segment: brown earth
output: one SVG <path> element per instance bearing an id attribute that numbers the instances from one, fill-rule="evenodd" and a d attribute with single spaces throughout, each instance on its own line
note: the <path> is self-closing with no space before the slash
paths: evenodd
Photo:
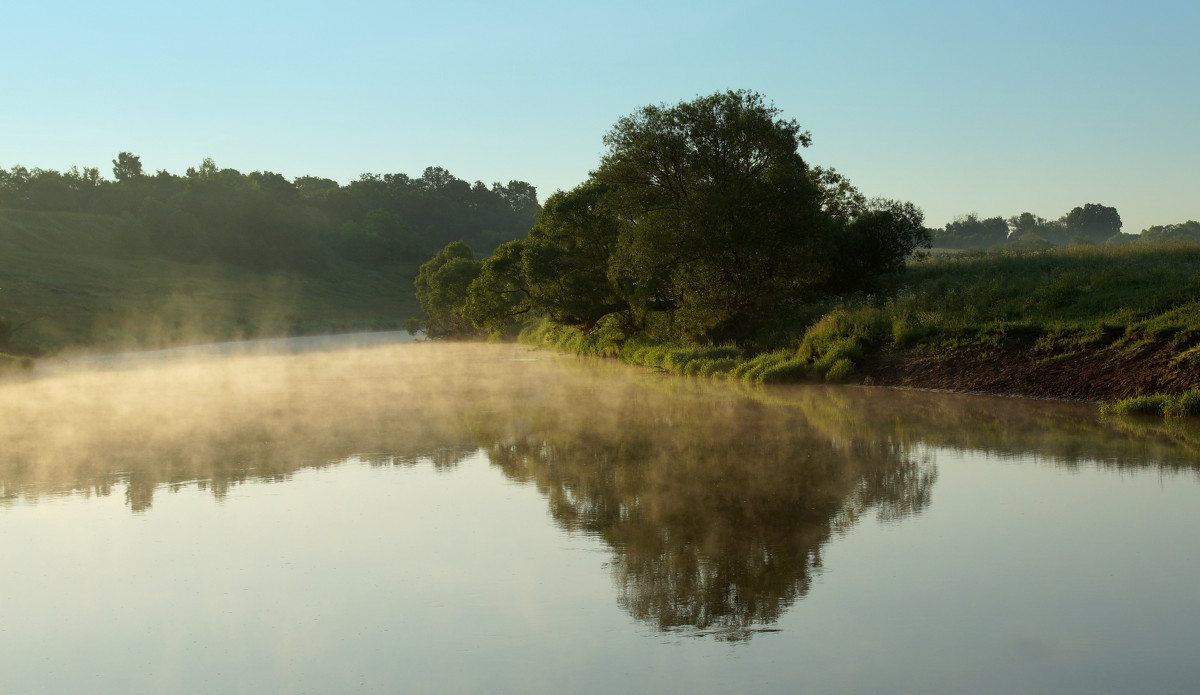
<path id="1" fill-rule="evenodd" d="M 1012 340 L 995 347 L 972 346 L 938 350 L 918 349 L 906 354 L 875 356 L 867 359 L 859 370 L 872 384 L 976 393 L 1103 402 L 1108 402 L 1143 394 L 1177 394 L 1200 386 L 1200 367 L 1174 363 L 1179 353 L 1163 341 L 1151 341 L 1134 347 L 1114 345 L 1062 355 L 1052 355 L 1036 349 L 1031 340 Z"/>

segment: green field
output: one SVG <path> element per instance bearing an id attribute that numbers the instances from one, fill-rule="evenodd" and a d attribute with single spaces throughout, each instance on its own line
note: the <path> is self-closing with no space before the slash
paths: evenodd
<path id="1" fill-rule="evenodd" d="M 311 273 L 263 273 L 219 262 L 189 263 L 172 260 L 150 251 L 140 224 L 127 217 L 79 213 L 0 210 L 0 314 L 16 329 L 0 351 L 38 355 L 80 348 L 100 350 L 185 344 L 235 338 L 398 328 L 417 311 L 412 282 L 416 267 L 401 266 L 371 271 L 336 257 Z"/>

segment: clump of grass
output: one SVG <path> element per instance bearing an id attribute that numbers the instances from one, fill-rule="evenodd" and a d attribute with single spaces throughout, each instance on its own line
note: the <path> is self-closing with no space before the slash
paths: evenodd
<path id="1" fill-rule="evenodd" d="M 849 358 L 842 358 L 833 363 L 825 373 L 825 377 L 826 381 L 838 383 L 846 381 L 853 372 L 855 367 L 854 363 Z"/>
<path id="2" fill-rule="evenodd" d="M 1193 389 L 1178 395 L 1159 394 L 1130 397 L 1101 407 L 1102 415 L 1149 416 L 1161 416 L 1175 418 L 1200 416 L 1200 389 Z"/>
<path id="3" fill-rule="evenodd" d="M 925 327 L 913 317 L 906 314 L 893 320 L 891 328 L 891 341 L 893 348 L 902 349 L 920 342 L 927 334 Z"/>
<path id="4" fill-rule="evenodd" d="M 1177 396 L 1171 397 L 1164 407 L 1164 414 L 1168 417 L 1193 417 L 1200 416 L 1200 389 L 1193 389 Z"/>
<path id="5" fill-rule="evenodd" d="M 761 381 L 762 375 L 769 371 L 773 371 L 796 358 L 793 350 L 781 349 L 756 355 L 748 359 L 740 361 L 730 372 L 730 377 L 751 381 Z"/>
<path id="6" fill-rule="evenodd" d="M 555 324 L 548 320 L 543 319 L 529 322 L 519 332 L 518 339 L 523 342 L 545 348 L 585 355 L 612 357 L 619 355 L 621 350 L 621 333 L 612 326 L 602 323 L 593 330 L 585 332 L 577 328 Z"/>
<path id="7" fill-rule="evenodd" d="M 1114 403 L 1101 406 L 1101 413 L 1105 415 L 1130 415 L 1134 416 L 1149 415 L 1163 416 L 1168 396 L 1162 395 L 1150 395 L 1148 396 L 1136 396 L 1122 399 Z"/>
<path id="8" fill-rule="evenodd" d="M 761 370 L 756 376 L 756 380 L 762 383 L 781 383 L 801 381 L 808 377 L 810 373 L 810 368 L 808 364 L 796 357 L 779 361 Z"/>

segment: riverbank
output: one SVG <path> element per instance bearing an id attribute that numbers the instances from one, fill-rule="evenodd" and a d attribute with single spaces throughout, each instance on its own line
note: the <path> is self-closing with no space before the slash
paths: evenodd
<path id="1" fill-rule="evenodd" d="M 629 349 L 595 349 L 583 335 L 573 340 L 540 324 L 522 334 L 524 342 L 547 349 L 614 357 L 629 363 L 643 365 L 686 376 L 733 378 L 756 383 L 822 382 L 881 386 L 1076 401 L 1107 404 L 1147 394 L 1179 395 L 1200 387 L 1200 374 L 1170 343 L 1157 339 L 1084 348 L 1069 352 L 1053 352 L 1033 336 L 1019 336 L 997 343 L 989 340 L 953 341 L 919 345 L 906 350 L 866 353 L 850 340 L 814 359 L 797 356 L 800 349 L 749 354 L 731 347 L 706 348 L 634 345 Z"/>
<path id="2" fill-rule="evenodd" d="M 919 348 L 906 353 L 873 355 L 866 358 L 858 370 L 864 383 L 964 392 L 1111 403 L 1145 394 L 1181 394 L 1200 387 L 1200 378 L 1195 369 L 1180 364 L 1178 351 L 1165 341 L 1152 339 L 1140 343 L 1099 347 L 1061 355 L 1050 354 L 1038 349 L 1035 339 L 1014 339 L 992 348 L 975 345 L 940 349 Z"/>
<path id="3" fill-rule="evenodd" d="M 1111 247 L 1083 246 L 1033 253 L 963 253 L 916 260 L 869 295 L 836 298 L 809 319 L 777 327 L 771 342 L 755 345 L 696 346 L 672 345 L 608 334 L 603 329 L 587 333 L 543 322 L 527 325 L 520 338 L 533 345 L 585 354 L 606 355 L 684 375 L 729 377 L 757 383 L 824 382 L 922 388 L 948 391 L 1073 400 L 1112 404 L 1143 395 L 1178 396 L 1200 388 L 1200 244 Z"/>

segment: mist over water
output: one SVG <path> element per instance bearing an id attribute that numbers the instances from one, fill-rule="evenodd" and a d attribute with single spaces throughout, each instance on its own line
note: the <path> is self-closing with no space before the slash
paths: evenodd
<path id="1" fill-rule="evenodd" d="M 64 531 L 37 530 L 35 518 L 93 513 L 102 500 L 120 500 L 126 516 L 170 529 L 182 505 L 201 521 L 164 534 L 163 544 L 200 544 L 208 529 L 235 523 L 211 553 L 183 563 L 191 579 L 179 579 L 166 569 L 93 569 L 119 583 L 124 572 L 162 574 L 166 586 L 206 575 L 268 536 L 286 559 L 277 566 L 250 557 L 236 571 L 269 609 L 246 607 L 229 618 L 245 632 L 244 619 L 299 633 L 341 636 L 313 655 L 318 661 L 363 648 L 348 621 L 368 621 L 370 638 L 418 651 L 454 643 L 452 636 L 422 638 L 457 623 L 467 633 L 508 635 L 507 645 L 479 646 L 497 659 L 515 646 L 561 652 L 560 640 L 536 635 L 587 628 L 615 632 L 597 654 L 620 652 L 636 673 L 653 673 L 656 667 L 628 651 L 648 632 L 689 639 L 691 653 L 732 641 L 769 661 L 783 640 L 815 658 L 824 652 L 812 644 L 820 625 L 828 638 L 856 640 L 827 609 L 832 595 L 863 584 L 870 576 L 885 583 L 864 590 L 884 596 L 897 582 L 915 588 L 962 571 L 962 564 L 989 564 L 1000 551 L 1016 562 L 1044 531 L 1087 516 L 1083 538 L 1108 537 L 1114 549 L 1125 541 L 1110 535 L 1154 516 L 1146 508 L 1174 513 L 1180 528 L 1191 511 L 1164 506 L 1139 481 L 1151 481 L 1174 498 L 1198 500 L 1194 432 L 1098 419 L 1090 406 L 854 388 L 762 388 L 665 376 L 615 363 L 533 351 L 513 345 L 407 343 L 338 347 L 333 344 L 272 343 L 90 359 L 49 367 L 26 379 L 0 383 L 0 528 L 21 552 Z M 314 624 L 295 623 L 296 602 L 320 603 L 362 584 L 391 587 L 339 618 L 322 612 Z M 363 677 L 380 689 L 434 682 L 441 672 L 418 659 L 399 672 L 375 662 Z M 1138 541 L 1139 553 L 1161 546 L 1173 564 L 1200 564 L 1196 551 L 1171 550 L 1173 527 L 1150 526 L 1155 544 Z M 1121 485 L 1106 493 L 1134 505 L 1099 519 L 1075 492 Z M 496 677 L 535 691 L 547 689 L 519 674 L 481 665 L 464 689 L 482 691 Z M 887 567 L 850 571 L 900 532 L 897 546 L 914 548 Z M 1048 664 L 1045 679 L 1112 658 L 1104 649 Z M 197 647 L 217 670 L 235 670 L 212 653 L 223 637 L 200 638 Z M 293 546 L 269 528 L 294 528 L 324 538 Z M 275 649 L 279 636 L 254 633 L 243 646 L 249 652 Z M 1170 598 L 1178 614 L 1200 618 L 1196 600 Z M 1168 622 L 1163 638 L 1191 637 L 1188 621 Z M 317 564 L 310 556 L 359 547 L 361 553 Z M 514 605 L 515 596 L 479 603 L 494 590 L 522 592 L 539 587 Z M 592 659 L 575 654 L 563 677 L 578 677 Z M 979 527 L 976 546 L 958 544 L 956 529 Z M 941 544 L 904 540 L 915 529 L 931 531 Z M 563 543 L 586 552 L 573 560 L 550 550 Z M 349 568 L 339 581 L 307 584 L 337 568 Z M 1015 535 L 985 543 L 991 528 L 1010 527 Z M 632 632 L 612 622 L 614 609 L 640 627 Z M 341 506 L 328 508 L 347 484 L 355 491 Z M 18 577 L 4 595 L 34 591 Z M 567 541 L 528 541 L 551 529 Z M 1018 609 L 1006 602 L 976 622 Z M 792 670 L 776 671 L 772 682 L 792 683 Z M 103 635 L 104 621 L 73 628 Z M 930 571 L 917 585 L 895 577 Z M 247 682 L 274 682 L 270 673 L 253 673 Z M 522 575 L 519 589 L 506 585 L 509 573 Z M 281 512 L 269 499 L 297 500 Z M 578 594 L 600 576 L 602 590 Z M 186 501 L 196 495 L 209 500 L 203 508 Z M 1058 539 L 1074 550 L 1086 542 Z"/>

